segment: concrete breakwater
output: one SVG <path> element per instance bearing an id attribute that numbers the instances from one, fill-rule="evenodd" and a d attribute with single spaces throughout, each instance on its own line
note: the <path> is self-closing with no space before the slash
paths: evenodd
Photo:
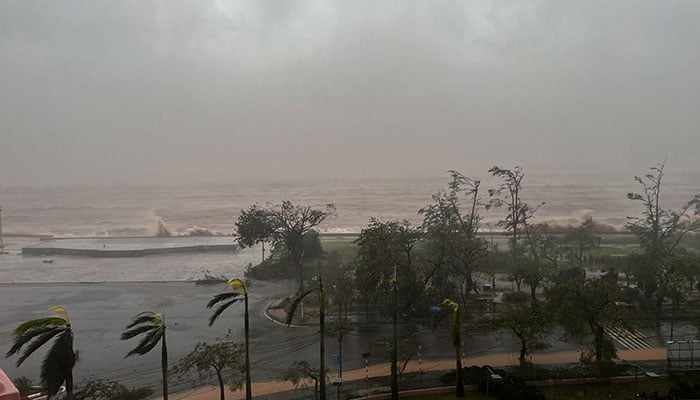
<path id="1" fill-rule="evenodd" d="M 55 255 L 62 255 L 92 257 L 137 257 L 163 254 L 219 251 L 224 252 L 233 252 L 240 249 L 231 236 L 215 236 L 213 237 L 120 237 L 98 238 L 70 238 L 43 240 L 40 243 L 22 248 L 22 255 L 50 256 Z"/>

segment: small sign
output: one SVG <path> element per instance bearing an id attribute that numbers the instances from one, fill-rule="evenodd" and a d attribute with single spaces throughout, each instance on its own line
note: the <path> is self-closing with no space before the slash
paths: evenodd
<path id="1" fill-rule="evenodd" d="M 342 383 L 342 378 L 338 377 L 334 377 L 332 383 L 334 386 L 340 386 Z"/>
<path id="2" fill-rule="evenodd" d="M 366 352 L 362 354 L 362 358 L 367 359 L 370 357 L 370 352 Z"/>
<path id="3" fill-rule="evenodd" d="M 341 363 L 341 358 L 340 354 L 334 354 L 333 357 L 333 364 L 337 366 L 338 365 Z"/>

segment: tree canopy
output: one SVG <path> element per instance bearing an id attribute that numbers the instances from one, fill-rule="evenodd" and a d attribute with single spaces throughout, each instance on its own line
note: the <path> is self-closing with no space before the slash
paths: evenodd
<path id="1" fill-rule="evenodd" d="M 243 247 L 248 247 L 258 243 L 271 242 L 274 251 L 285 254 L 294 267 L 297 276 L 299 287 L 299 293 L 303 292 L 303 267 L 304 259 L 319 255 L 320 247 L 318 243 L 318 236 L 308 236 L 314 229 L 330 216 L 335 215 L 335 206 L 328 203 L 322 210 L 306 206 L 293 205 L 290 201 L 283 201 L 282 205 L 269 205 L 265 207 L 255 204 L 242 211 L 236 223 L 238 244 Z"/>
<path id="2" fill-rule="evenodd" d="M 243 387 L 245 366 L 244 365 L 244 346 L 240 344 L 229 341 L 221 341 L 211 344 L 201 342 L 197 343 L 193 350 L 175 364 L 171 369 L 170 373 L 177 376 L 186 376 L 192 373 L 196 374 L 200 380 L 207 381 L 215 376 L 217 380 L 220 390 L 220 400 L 225 400 L 225 385 L 228 385 L 230 390 L 236 390 Z"/>

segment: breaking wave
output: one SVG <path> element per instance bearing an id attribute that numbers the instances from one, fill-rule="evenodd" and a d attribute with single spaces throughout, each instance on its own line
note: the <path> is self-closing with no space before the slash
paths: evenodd
<path id="1" fill-rule="evenodd" d="M 202 237 L 225 236 L 227 234 L 220 232 L 211 230 L 207 228 L 198 226 L 194 226 L 184 229 L 184 231 L 177 230 L 176 232 L 171 231 L 166 225 L 162 217 L 155 215 L 156 221 L 153 236 L 160 237 L 170 237 L 174 236 L 181 237 Z"/>
<path id="2" fill-rule="evenodd" d="M 156 216 L 156 225 L 155 229 L 154 236 L 159 237 L 168 237 L 172 236 L 172 234 L 168 228 L 166 227 L 162 217 L 158 216 Z"/>

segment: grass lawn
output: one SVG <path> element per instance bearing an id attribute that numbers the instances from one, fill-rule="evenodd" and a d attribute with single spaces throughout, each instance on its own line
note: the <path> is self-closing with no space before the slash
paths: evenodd
<path id="1" fill-rule="evenodd" d="M 349 260 L 355 257 L 357 250 L 357 246 L 350 240 L 331 240 L 327 241 L 323 240 L 322 243 L 322 247 L 324 251 L 329 252 L 336 252 L 342 257 L 347 260 Z"/>

